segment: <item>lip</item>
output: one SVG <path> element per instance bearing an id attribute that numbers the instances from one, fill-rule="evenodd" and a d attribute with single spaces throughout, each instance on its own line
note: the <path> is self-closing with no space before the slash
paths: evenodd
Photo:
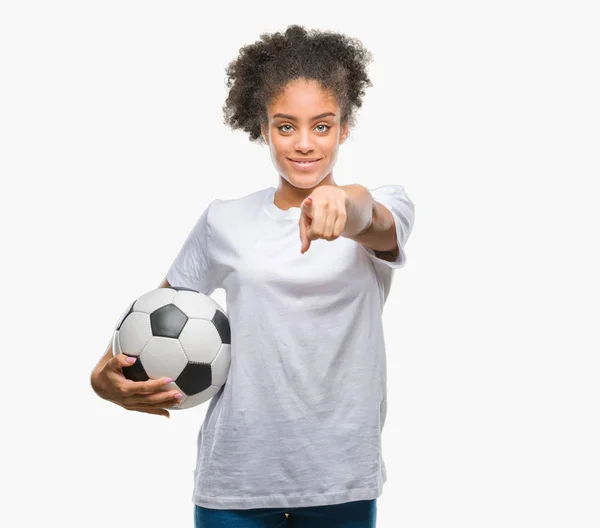
<path id="1" fill-rule="evenodd" d="M 315 159 L 316 160 L 309 162 L 311 163 L 299 163 L 294 160 L 295 159 L 288 158 L 288 159 L 293 165 L 293 166 L 299 170 L 303 170 L 305 171 L 310 170 L 323 158 Z"/>

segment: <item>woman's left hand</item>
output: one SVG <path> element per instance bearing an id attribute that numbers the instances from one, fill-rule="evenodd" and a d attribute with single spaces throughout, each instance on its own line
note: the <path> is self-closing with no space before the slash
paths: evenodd
<path id="1" fill-rule="evenodd" d="M 339 186 L 323 185 L 314 189 L 310 196 L 301 203 L 301 215 L 299 221 L 300 238 L 302 242 L 301 253 L 304 254 L 309 248 L 312 240 L 323 239 L 330 241 L 337 239 L 344 231 L 347 220 L 347 211 L 346 207 L 347 197 L 345 190 Z"/>

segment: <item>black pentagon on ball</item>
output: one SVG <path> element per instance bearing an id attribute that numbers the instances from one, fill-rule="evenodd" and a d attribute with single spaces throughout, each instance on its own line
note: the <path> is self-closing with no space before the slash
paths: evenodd
<path id="1" fill-rule="evenodd" d="M 133 365 L 129 366 L 123 366 L 122 371 L 125 377 L 130 380 L 135 381 L 146 381 L 150 379 L 143 366 L 139 357 Z M 137 357 L 135 356 L 128 356 L 129 357 Z"/>
<path id="2" fill-rule="evenodd" d="M 178 338 L 188 319 L 185 313 L 180 308 L 173 304 L 168 304 L 156 310 L 150 314 L 150 319 L 152 335 L 158 337 Z"/>
<path id="3" fill-rule="evenodd" d="M 230 325 L 227 316 L 217 309 L 212 321 L 219 334 L 222 344 L 231 344 L 231 338 Z"/>
<path id="4" fill-rule="evenodd" d="M 212 382 L 212 376 L 211 365 L 206 363 L 189 362 L 175 381 L 178 387 L 180 387 L 186 395 L 190 396 L 198 393 L 210 387 Z"/>

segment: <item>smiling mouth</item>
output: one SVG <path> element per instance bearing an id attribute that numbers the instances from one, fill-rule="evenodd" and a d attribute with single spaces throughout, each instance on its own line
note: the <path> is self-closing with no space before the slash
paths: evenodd
<path id="1" fill-rule="evenodd" d="M 301 165 L 309 165 L 316 162 L 320 161 L 321 158 L 317 159 L 307 160 L 298 159 L 294 159 L 288 158 L 291 162 Z"/>

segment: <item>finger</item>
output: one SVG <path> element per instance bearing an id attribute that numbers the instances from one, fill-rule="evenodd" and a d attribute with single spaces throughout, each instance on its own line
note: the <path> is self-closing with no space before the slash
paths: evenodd
<path id="1" fill-rule="evenodd" d="M 323 238 L 327 240 L 333 240 L 333 233 L 335 224 L 337 217 L 337 212 L 332 211 L 327 216 L 325 222 L 323 233 Z"/>
<path id="2" fill-rule="evenodd" d="M 299 224 L 299 231 L 301 243 L 301 253 L 304 253 L 307 247 L 307 244 L 308 240 L 306 235 L 307 227 L 306 221 L 304 216 L 303 215 L 300 217 Z"/>
<path id="3" fill-rule="evenodd" d="M 307 238 L 303 244 L 302 243 L 301 253 L 304 254 L 310 247 L 311 243 L 309 239 Z"/>
<path id="4" fill-rule="evenodd" d="M 301 243 L 302 241 L 301 250 L 302 255 L 308 250 L 310 246 L 310 239 L 308 235 L 311 223 L 312 223 L 313 207 L 313 200 L 311 195 L 303 201 L 301 205 L 300 229 Z"/>
<path id="5" fill-rule="evenodd" d="M 170 408 L 174 407 L 179 401 L 164 402 L 152 404 L 146 404 L 142 403 L 132 404 L 131 405 L 126 403 L 122 406 L 129 410 L 156 410 Z"/>
<path id="6" fill-rule="evenodd" d="M 305 225 L 303 235 L 301 253 L 304 253 L 310 248 L 311 242 L 307 235 L 308 231 L 308 226 Z"/>
<path id="7" fill-rule="evenodd" d="M 140 404 L 147 405 L 162 404 L 166 402 L 172 402 L 176 403 L 181 401 L 181 393 L 178 389 L 173 391 L 161 391 L 157 393 L 153 393 L 141 395 L 137 394 L 126 398 L 125 403 L 129 405 L 136 405 Z M 176 394 L 180 394 L 180 398 L 175 397 Z"/>
<path id="8" fill-rule="evenodd" d="M 123 353 L 119 353 L 108 360 L 107 365 L 108 367 L 115 372 L 122 374 L 122 368 L 130 366 L 136 362 L 137 358 L 129 356 Z"/>
<path id="9" fill-rule="evenodd" d="M 313 201 L 312 196 L 309 196 L 302 202 L 301 207 L 301 212 L 311 217 L 312 217 L 313 207 Z"/>
<path id="10" fill-rule="evenodd" d="M 345 211 L 340 211 L 336 219 L 335 224 L 333 231 L 333 236 L 337 237 L 341 236 L 345 228 L 347 220 L 347 215 Z"/>
<path id="11" fill-rule="evenodd" d="M 123 394 L 128 395 L 137 394 L 141 392 L 150 392 L 155 393 L 158 391 L 164 390 L 165 385 L 173 381 L 172 379 L 165 377 L 161 378 L 155 379 L 150 379 L 146 381 L 138 381 L 126 380 L 120 383 L 118 388 Z"/>
<path id="12" fill-rule="evenodd" d="M 329 207 L 326 202 L 323 206 L 315 206 L 313 209 L 313 217 L 310 228 L 307 234 L 310 241 L 311 240 L 315 240 L 319 238 L 322 238 L 324 231 L 327 217 L 329 213 Z"/>

